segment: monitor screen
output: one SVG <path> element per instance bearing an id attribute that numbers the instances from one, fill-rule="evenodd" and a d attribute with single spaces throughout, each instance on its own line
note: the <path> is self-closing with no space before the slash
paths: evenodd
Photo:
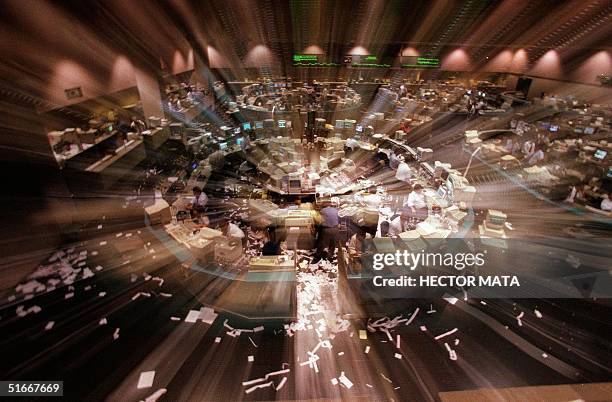
<path id="1" fill-rule="evenodd" d="M 601 160 L 605 159 L 606 155 L 607 155 L 607 151 L 601 149 L 597 149 L 594 154 L 594 158 Z"/>
<path id="2" fill-rule="evenodd" d="M 289 188 L 301 188 L 301 182 L 298 178 L 298 180 L 292 180 L 294 179 L 290 180 L 289 181 Z"/>
<path id="3" fill-rule="evenodd" d="M 227 142 L 223 142 L 219 144 L 220 151 L 221 150 L 226 150 L 228 146 Z"/>
<path id="4" fill-rule="evenodd" d="M 244 137 L 238 137 L 236 140 L 236 144 L 240 146 L 244 143 Z"/>
<path id="5" fill-rule="evenodd" d="M 607 176 L 608 178 L 612 178 L 612 167 L 611 165 L 608 169 Z"/>
<path id="6" fill-rule="evenodd" d="M 594 134 L 595 130 L 595 128 L 593 127 L 587 127 L 584 129 L 584 133 L 587 134 Z"/>
<path id="7" fill-rule="evenodd" d="M 239 127 L 235 128 L 234 129 L 234 134 L 240 134 L 241 132 L 241 128 Z"/>
<path id="8" fill-rule="evenodd" d="M 557 125 L 551 125 L 549 129 L 550 132 L 557 132 L 559 130 L 559 126 Z"/>
<path id="9" fill-rule="evenodd" d="M 361 125 L 356 125 L 356 132 L 360 132 L 359 133 L 363 132 L 363 126 Z"/>
<path id="10" fill-rule="evenodd" d="M 443 198 L 445 197 L 447 192 L 445 188 L 442 186 L 440 186 L 437 191 L 438 196 L 439 196 Z"/>
<path id="11" fill-rule="evenodd" d="M 243 125 L 243 130 L 247 131 L 250 130 L 251 130 L 251 123 L 249 122 L 245 122 L 241 125 Z"/>
<path id="12" fill-rule="evenodd" d="M 454 189 L 452 181 L 449 174 L 449 176 L 447 179 L 445 184 L 446 186 L 448 196 L 451 197 L 453 196 Z"/>
<path id="13" fill-rule="evenodd" d="M 263 122 L 261 121 L 256 121 L 255 124 L 255 129 L 263 129 Z"/>
<path id="14" fill-rule="evenodd" d="M 281 128 L 286 128 L 286 120 L 278 120 L 278 127 Z"/>

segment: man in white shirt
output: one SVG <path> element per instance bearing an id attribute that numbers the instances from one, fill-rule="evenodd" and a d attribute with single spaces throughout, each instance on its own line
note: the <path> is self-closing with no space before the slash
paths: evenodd
<path id="1" fill-rule="evenodd" d="M 227 220 L 223 220 L 220 226 L 220 230 L 222 231 L 225 236 L 233 238 L 241 239 L 245 238 L 245 233 L 235 224 Z"/>
<path id="2" fill-rule="evenodd" d="M 199 217 L 203 213 L 208 202 L 208 198 L 206 194 L 202 190 L 200 187 L 196 186 L 192 190 L 194 197 L 191 202 L 188 208 L 192 213 L 192 217 L 195 218 Z"/>
<path id="3" fill-rule="evenodd" d="M 391 218 L 389 225 L 389 229 L 388 233 L 389 237 L 399 237 L 400 233 L 410 230 L 409 225 L 410 218 L 410 214 L 407 209 L 396 216 Z"/>
<path id="4" fill-rule="evenodd" d="M 612 211 L 612 193 L 609 193 L 606 198 L 603 199 L 600 206 L 600 209 L 604 211 L 608 211 L 608 212 Z"/>
<path id="5" fill-rule="evenodd" d="M 409 194 L 408 199 L 406 205 L 411 209 L 413 216 L 417 217 L 418 219 L 423 220 L 427 217 L 428 213 L 428 208 L 425 195 L 423 191 L 423 187 L 419 184 L 417 184 L 413 187 L 413 191 Z"/>
<path id="6" fill-rule="evenodd" d="M 350 149 L 351 152 L 355 150 L 355 148 L 358 148 L 359 146 L 359 142 L 353 138 L 351 137 L 347 139 L 346 142 L 345 146 Z"/>
<path id="7" fill-rule="evenodd" d="M 539 149 L 533 153 L 529 158 L 528 163 L 531 167 L 544 159 L 544 152 L 540 149 Z"/>
<path id="8" fill-rule="evenodd" d="M 412 176 L 412 171 L 409 166 L 406 162 L 402 160 L 399 165 L 396 172 L 395 178 L 398 180 L 403 181 L 409 183 Z"/>

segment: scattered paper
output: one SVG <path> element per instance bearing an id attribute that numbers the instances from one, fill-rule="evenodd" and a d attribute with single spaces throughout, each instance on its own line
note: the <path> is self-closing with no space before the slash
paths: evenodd
<path id="1" fill-rule="evenodd" d="M 140 373 L 140 375 L 137 386 L 138 389 L 147 388 L 148 388 L 152 387 L 155 375 L 155 371 L 147 371 Z"/>
<path id="2" fill-rule="evenodd" d="M 344 372 L 342 371 L 340 376 L 338 378 L 339 382 L 343 385 L 348 389 L 352 388 L 353 384 L 346 376 Z"/>
<path id="3" fill-rule="evenodd" d="M 287 380 L 287 377 L 283 377 L 279 383 L 276 387 L 276 391 L 280 390 L 285 384 Z"/>
<path id="4" fill-rule="evenodd" d="M 143 401 L 146 402 L 157 402 L 157 400 L 167 392 L 167 389 L 165 388 L 161 388 L 154 393 L 152 394 Z"/>
<path id="5" fill-rule="evenodd" d="M 196 310 L 190 310 L 184 321 L 190 323 L 195 323 L 199 317 L 200 315 L 200 311 Z"/>
<path id="6" fill-rule="evenodd" d="M 445 337 L 450 335 L 458 331 L 458 328 L 454 328 L 454 329 L 441 334 L 436 336 L 436 337 L 433 339 L 438 340 Z"/>

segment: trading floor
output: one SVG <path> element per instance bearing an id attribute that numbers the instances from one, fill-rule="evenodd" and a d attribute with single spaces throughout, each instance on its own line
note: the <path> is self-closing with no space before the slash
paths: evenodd
<path id="1" fill-rule="evenodd" d="M 340 1 L 336 2 L 220 1 L 127 4 L 100 2 L 33 3 L 7 0 L 0 26 L 7 39 L 0 47 L 7 56 L 0 64 L 0 112 L 5 118 L 0 148 L 7 192 L 0 204 L 5 217 L 0 242 L 0 398 L 40 401 L 56 397 L 71 401 L 238 401 L 242 400 L 423 401 L 612 401 L 612 275 L 612 169 L 611 8 L 607 2 L 588 1 L 578 4 L 540 0 L 519 5 L 514 2 Z"/>

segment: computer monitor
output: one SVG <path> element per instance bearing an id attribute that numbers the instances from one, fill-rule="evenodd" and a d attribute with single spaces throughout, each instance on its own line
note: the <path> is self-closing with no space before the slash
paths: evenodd
<path id="1" fill-rule="evenodd" d="M 243 130 L 246 131 L 250 131 L 251 129 L 251 123 L 249 122 L 245 122 L 241 125 L 243 125 Z"/>
<path id="2" fill-rule="evenodd" d="M 594 158 L 601 160 L 604 160 L 607 154 L 607 151 L 601 149 L 597 149 L 594 154 Z"/>
<path id="3" fill-rule="evenodd" d="M 227 142 L 221 142 L 223 143 L 219 143 L 219 147 L 222 151 L 227 149 L 228 145 Z"/>
<path id="4" fill-rule="evenodd" d="M 450 197 L 453 197 L 454 190 L 453 183 L 451 179 L 451 176 L 449 175 L 445 183 L 447 191 L 447 195 Z"/>
<path id="5" fill-rule="evenodd" d="M 550 128 L 550 122 L 539 122 L 538 124 L 540 128 L 547 130 Z"/>
<path id="6" fill-rule="evenodd" d="M 263 126 L 263 121 L 256 121 L 255 124 L 255 129 L 263 129 L 264 125 Z"/>
<path id="7" fill-rule="evenodd" d="M 244 142 L 244 137 L 239 137 L 236 139 L 236 143 L 238 146 L 242 146 Z"/>
<path id="8" fill-rule="evenodd" d="M 286 120 L 278 120 L 278 128 L 286 128 Z"/>
<path id="9" fill-rule="evenodd" d="M 588 135 L 594 134 L 595 130 L 595 127 L 586 127 L 584 130 L 584 134 L 590 134 Z"/>
<path id="10" fill-rule="evenodd" d="M 290 179 L 289 182 L 289 189 L 292 190 L 297 190 L 301 189 L 301 180 L 297 179 Z"/>
<path id="11" fill-rule="evenodd" d="M 233 131 L 234 133 L 235 134 L 239 134 L 241 133 L 241 129 L 240 127 L 236 127 L 236 129 L 235 127 Z"/>
<path id="12" fill-rule="evenodd" d="M 607 174 L 607 176 L 608 178 L 612 178 L 612 167 L 611 165 L 608 169 Z"/>
<path id="13" fill-rule="evenodd" d="M 446 189 L 444 186 L 440 186 L 437 191 L 437 195 L 442 198 L 445 198 L 447 194 L 447 190 Z"/>
<path id="14" fill-rule="evenodd" d="M 549 131 L 552 132 L 557 132 L 559 130 L 559 126 L 557 125 L 552 125 L 549 127 Z"/>

